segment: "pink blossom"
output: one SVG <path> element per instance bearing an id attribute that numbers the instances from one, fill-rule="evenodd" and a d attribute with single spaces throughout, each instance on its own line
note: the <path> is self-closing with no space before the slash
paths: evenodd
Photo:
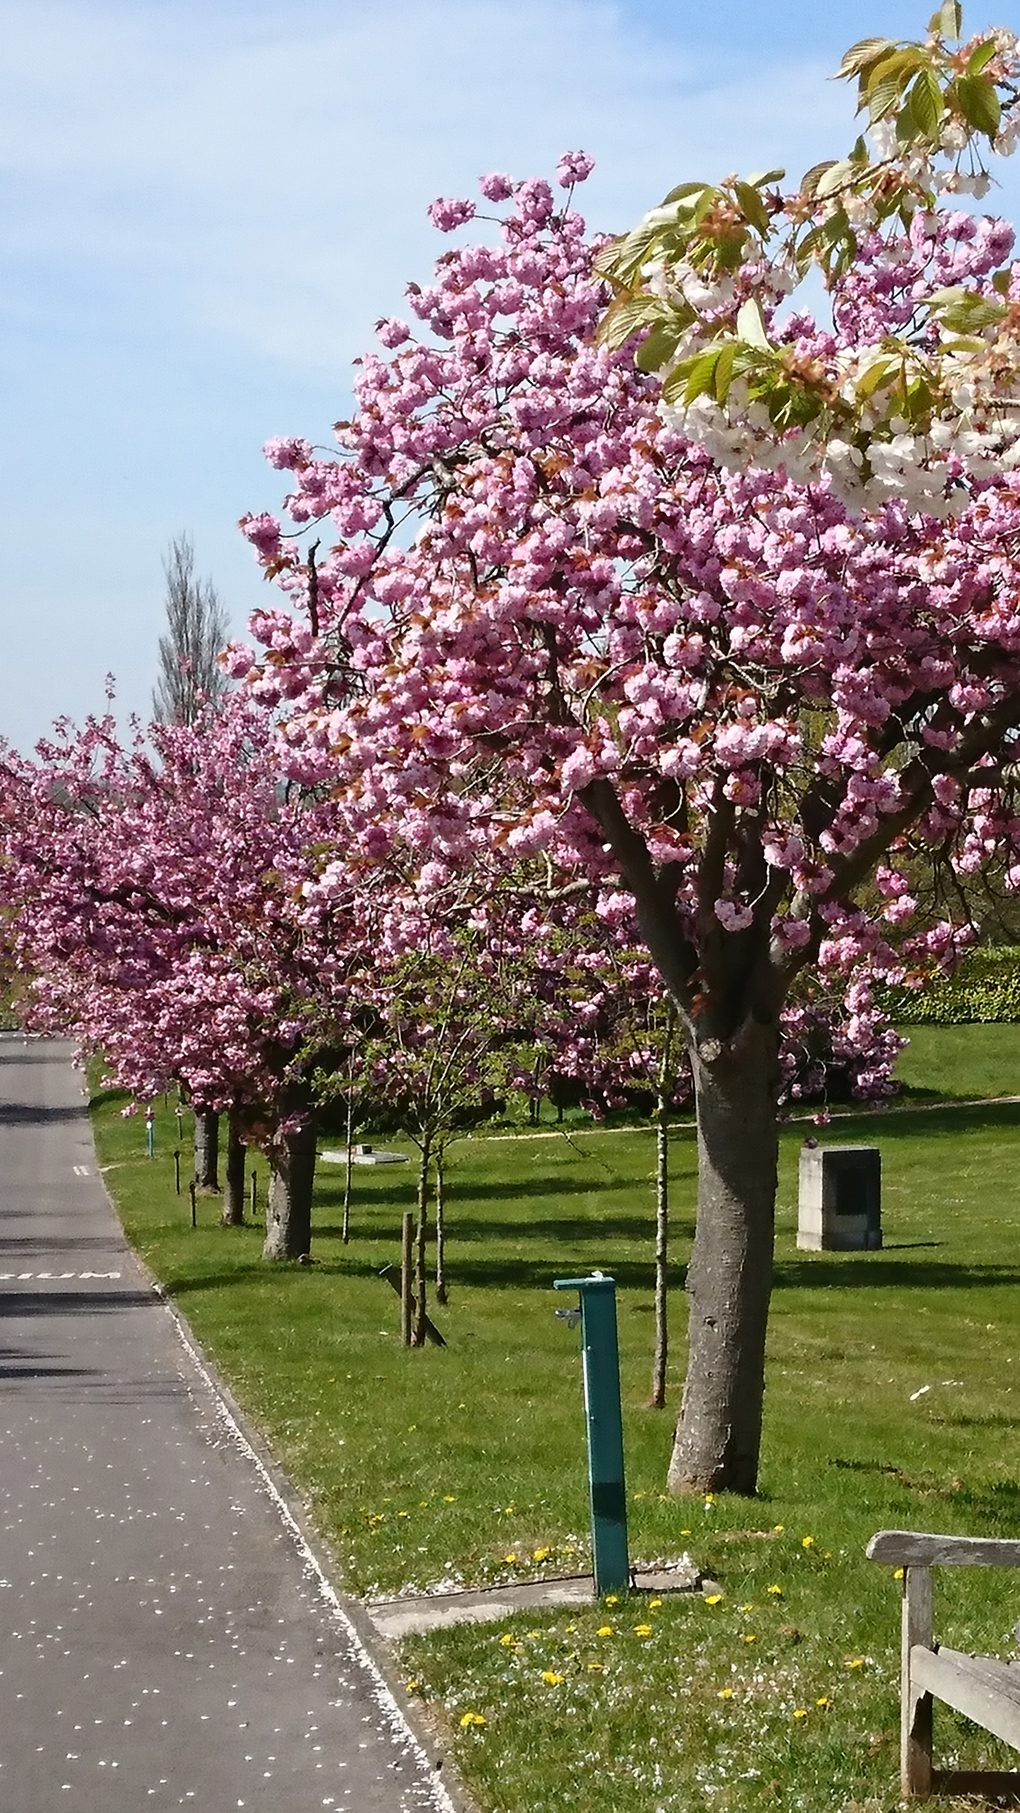
<path id="1" fill-rule="evenodd" d="M 559 160 L 556 171 L 557 181 L 562 188 L 568 188 L 575 184 L 584 182 L 595 168 L 595 160 L 587 154 L 581 151 L 564 153 Z"/>
<path id="2" fill-rule="evenodd" d="M 508 200 L 513 194 L 514 186 L 512 178 L 500 173 L 492 173 L 480 178 L 480 189 L 485 198 L 495 203 L 499 203 Z"/>
<path id="3" fill-rule="evenodd" d="M 429 207 L 428 216 L 440 232 L 450 232 L 465 224 L 474 217 L 476 210 L 475 203 L 468 199 L 437 198 Z"/>

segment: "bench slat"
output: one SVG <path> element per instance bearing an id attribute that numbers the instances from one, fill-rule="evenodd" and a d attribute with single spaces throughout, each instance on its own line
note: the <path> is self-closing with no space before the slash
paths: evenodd
<path id="1" fill-rule="evenodd" d="M 1001 1665 L 1002 1675 L 983 1666 L 992 1659 L 971 1657 L 951 1650 L 932 1651 L 916 1645 L 910 1652 L 911 1680 L 915 1687 L 930 1693 L 1016 1749 L 1020 1750 L 1020 1678 L 1009 1679 L 1013 1672 L 1006 1663 Z"/>
<path id="2" fill-rule="evenodd" d="M 881 1531 L 872 1538 L 866 1550 L 868 1558 L 881 1563 L 905 1567 L 914 1566 L 959 1565 L 1020 1567 L 1020 1541 L 1015 1540 L 956 1536 L 903 1531 Z"/>

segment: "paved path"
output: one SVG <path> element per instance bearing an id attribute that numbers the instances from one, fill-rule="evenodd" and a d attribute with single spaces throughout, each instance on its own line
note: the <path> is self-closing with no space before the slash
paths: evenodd
<path id="1" fill-rule="evenodd" d="M 347 1622 L 329 1604 L 260 1474 L 128 1251 L 97 1174 L 89 1124 L 65 1045 L 0 1038 L 0 1813 L 129 1813 L 180 1806 L 202 1813 L 309 1813 L 323 1809 L 401 1813 L 450 1805 Z"/>

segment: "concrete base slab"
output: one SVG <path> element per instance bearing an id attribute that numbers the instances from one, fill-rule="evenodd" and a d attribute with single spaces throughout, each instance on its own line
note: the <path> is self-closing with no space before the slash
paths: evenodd
<path id="1" fill-rule="evenodd" d="M 392 1642 L 414 1634 L 466 1623 L 486 1623 L 498 1621 L 525 1610 L 596 1603 L 593 1575 L 583 1574 L 445 1594 L 417 1595 L 367 1604 L 365 1609 L 379 1635 Z M 687 1556 L 676 1563 L 633 1571 L 631 1591 L 638 1594 L 710 1591 L 716 1584 L 705 1579 Z"/>

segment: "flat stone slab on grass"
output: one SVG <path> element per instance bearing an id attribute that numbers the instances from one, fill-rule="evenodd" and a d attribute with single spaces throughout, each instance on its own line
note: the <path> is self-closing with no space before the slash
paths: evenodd
<path id="1" fill-rule="evenodd" d="M 451 1593 L 411 1595 L 367 1604 L 366 1610 L 379 1634 L 390 1642 L 411 1635 L 459 1624 L 495 1622 L 524 1610 L 553 1608 L 562 1605 L 589 1605 L 597 1602 L 592 1574 L 582 1574 Z M 651 1569 L 634 1568 L 632 1590 L 635 1594 L 710 1591 L 715 1585 L 700 1574 L 695 1565 L 685 1556 L 682 1561 Z"/>
<path id="2" fill-rule="evenodd" d="M 383 1165 L 408 1162 L 406 1154 L 369 1147 L 353 1147 L 351 1155 L 351 1163 L 357 1165 Z M 347 1165 L 347 1151 L 331 1149 L 322 1151 L 320 1157 L 324 1162 Z"/>

